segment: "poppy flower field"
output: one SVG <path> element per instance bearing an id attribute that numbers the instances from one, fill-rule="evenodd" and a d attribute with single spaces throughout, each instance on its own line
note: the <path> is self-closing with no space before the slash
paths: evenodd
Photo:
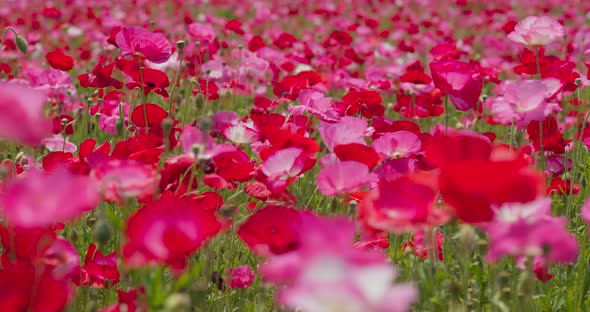
<path id="1" fill-rule="evenodd" d="M 0 8 L 0 312 L 99 311 L 103 312 L 200 311 L 404 312 L 409 311 L 590 311 L 590 152 L 590 1 L 343 0 L 259 0 L 7 1 Z"/>

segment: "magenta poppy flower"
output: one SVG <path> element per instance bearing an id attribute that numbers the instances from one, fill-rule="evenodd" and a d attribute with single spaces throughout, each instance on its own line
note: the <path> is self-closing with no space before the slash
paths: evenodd
<path id="1" fill-rule="evenodd" d="M 475 107 L 479 99 L 482 89 L 483 84 L 481 75 L 473 65 L 453 59 L 446 59 L 431 63 L 430 64 L 434 85 L 438 88 L 449 95 L 452 103 L 458 111 L 465 111 Z"/>
<path id="2" fill-rule="evenodd" d="M 51 226 L 58 222 L 70 221 L 83 213 L 93 209 L 100 203 L 96 185 L 91 179 L 85 176 L 76 175 L 63 168 L 58 168 L 49 174 L 33 169 L 13 180 L 6 183 L 0 201 L 0 210 L 10 225 L 28 228 Z"/>
<path id="3" fill-rule="evenodd" d="M 541 259 L 543 263 L 571 263 L 576 260 L 578 253 L 578 246 L 575 237 L 567 231 L 565 218 L 551 216 L 551 198 L 541 198 L 527 203 L 506 203 L 496 209 L 494 219 L 483 227 L 488 234 L 490 241 L 487 257 L 488 261 L 494 262 L 503 257 L 510 256 L 520 259 L 531 257 Z"/>
<path id="4" fill-rule="evenodd" d="M 46 95 L 42 92 L 32 89 L 9 83 L 0 83 L 0 137 L 10 139 L 22 144 L 32 145 L 36 145 L 40 144 L 42 139 L 51 135 L 52 127 L 52 121 L 44 116 L 44 107 L 46 103 Z"/>
<path id="5" fill-rule="evenodd" d="M 229 283 L 229 287 L 233 289 L 238 288 L 248 288 L 253 282 L 255 278 L 255 275 L 251 268 L 247 264 L 242 266 L 228 269 L 227 275 L 226 279 L 227 279 Z"/>
<path id="6" fill-rule="evenodd" d="M 150 264 L 168 264 L 176 272 L 181 271 L 185 267 L 188 257 L 204 244 L 208 240 L 222 229 L 222 225 L 211 211 L 203 209 L 190 199 L 185 197 L 180 198 L 167 194 L 140 209 L 133 215 L 128 220 L 125 232 L 126 242 L 123 248 L 123 257 L 126 264 L 131 267 L 144 266 Z"/>
<path id="7" fill-rule="evenodd" d="M 123 50 L 123 55 L 134 54 L 139 54 L 144 56 L 148 61 L 159 64 L 167 61 L 170 57 L 172 52 L 172 48 L 170 43 L 162 33 L 149 32 L 143 28 L 137 27 L 123 27 L 115 38 L 117 46 Z"/>
<path id="8" fill-rule="evenodd" d="M 346 144 L 356 143 L 366 145 L 364 138 L 365 135 L 370 135 L 369 129 L 366 121 L 359 118 L 346 116 L 341 118 L 337 123 L 333 123 L 321 122 L 317 128 L 324 143 L 327 147 L 329 151 L 333 151 L 336 146 Z"/>
<path id="9" fill-rule="evenodd" d="M 551 17 L 547 16 L 529 16 L 517 24 L 512 32 L 507 36 L 512 41 L 526 45 L 535 46 L 546 45 L 562 38 L 565 34 L 564 27 L 557 21 Z"/>

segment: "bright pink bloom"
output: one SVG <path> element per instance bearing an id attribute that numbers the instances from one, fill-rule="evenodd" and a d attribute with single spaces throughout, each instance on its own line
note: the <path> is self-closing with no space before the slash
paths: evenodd
<path id="1" fill-rule="evenodd" d="M 0 83 L 0 137 L 11 139 L 21 144 L 34 145 L 39 145 L 42 139 L 51 135 L 52 125 L 51 120 L 45 117 L 43 110 L 46 103 L 46 98 L 45 94 L 39 91 L 14 84 L 6 83 Z"/>
<path id="2" fill-rule="evenodd" d="M 417 300 L 417 290 L 412 284 L 391 285 L 397 274 L 394 267 L 382 253 L 353 247 L 352 242 L 354 238 L 354 224 L 343 218 L 330 219 L 306 214 L 298 230 L 301 236 L 301 246 L 294 251 L 281 255 L 271 257 L 269 261 L 263 264 L 260 269 L 264 279 L 273 283 L 286 285 L 278 292 L 278 300 L 288 308 L 304 311 L 408 311 L 411 304 Z"/>
<path id="3" fill-rule="evenodd" d="M 407 157 L 418 153 L 421 148 L 421 141 L 417 135 L 408 131 L 403 130 L 390 133 L 386 133 L 374 141 L 372 146 L 375 150 L 383 159 Z"/>
<path id="4" fill-rule="evenodd" d="M 507 36 L 512 41 L 526 45 L 535 46 L 546 45 L 562 38 L 565 34 L 564 27 L 557 21 L 551 17 L 547 16 L 543 16 L 539 17 L 535 16 L 529 16 L 517 24 L 512 32 Z"/>
<path id="5" fill-rule="evenodd" d="M 96 185 L 89 177 L 76 175 L 63 168 L 58 168 L 48 175 L 36 169 L 32 169 L 15 179 L 10 181 L 4 186 L 3 193 L 0 198 L 0 210 L 10 225 L 30 228 L 51 226 L 58 222 L 63 222 L 71 220 L 86 212 L 95 208 L 100 203 Z"/>
<path id="6" fill-rule="evenodd" d="M 318 117 L 321 120 L 327 122 L 334 122 L 338 121 L 340 117 L 331 97 L 327 97 L 321 92 L 311 89 L 307 89 L 300 92 L 298 99 L 301 103 L 301 105 L 297 105 L 289 106 L 288 110 L 291 114 L 300 115 L 306 112 Z"/>
<path id="7" fill-rule="evenodd" d="M 344 193 L 350 193 L 360 190 L 371 182 L 376 180 L 376 176 L 370 173 L 368 168 L 365 164 L 355 161 L 338 161 L 336 163 L 321 169 L 317 176 L 316 182 L 321 193 L 327 196 L 331 196 Z"/>
<path id="8" fill-rule="evenodd" d="M 331 123 L 323 122 L 318 125 L 317 129 L 324 143 L 329 151 L 333 151 L 336 146 L 341 145 L 355 143 L 365 145 L 367 145 L 363 137 L 370 134 L 369 129 L 365 120 L 359 118 L 346 116 L 341 118 L 337 123 Z"/>
<path id="9" fill-rule="evenodd" d="M 255 278 L 255 275 L 251 268 L 247 264 L 242 266 L 228 269 L 227 275 L 227 279 L 229 282 L 229 287 L 233 289 L 238 288 L 248 288 L 253 282 Z"/>
<path id="10" fill-rule="evenodd" d="M 493 221 L 483 226 L 489 237 L 490 241 L 487 257 L 488 261 L 494 262 L 505 256 L 512 256 L 520 259 L 532 256 L 542 260 L 543 264 L 550 262 L 557 263 L 571 263 L 576 260 L 578 253 L 578 246 L 575 237 L 567 231 L 565 218 L 551 216 L 551 198 L 541 198 L 527 203 L 506 203 L 496 209 Z"/>
<path id="11" fill-rule="evenodd" d="M 205 45 L 211 42 L 216 38 L 215 33 L 213 27 L 209 24 L 195 23 L 191 23 L 188 27 L 188 33 L 198 42 L 202 45 Z"/>
<path id="12" fill-rule="evenodd" d="M 503 90 L 503 96 L 491 99 L 491 109 L 494 113 L 497 120 L 502 123 L 508 125 L 513 122 L 522 127 L 532 121 L 541 121 L 547 118 L 550 114 L 559 109 L 559 105 L 554 103 L 548 103 L 547 99 L 551 98 L 562 87 L 558 79 L 551 78 L 540 80 L 528 80 L 506 81 Z"/>
<path id="13" fill-rule="evenodd" d="M 146 205 L 129 218 L 125 232 L 126 241 L 123 250 L 123 257 L 126 264 L 132 267 L 144 266 L 151 263 L 168 264 L 177 272 L 184 269 L 190 255 L 221 230 L 222 225 L 211 211 L 203 209 L 187 197 L 179 198 L 166 194 L 159 199 Z"/>
<path id="14" fill-rule="evenodd" d="M 96 180 L 100 187 L 104 199 L 111 202 L 121 202 L 125 199 L 130 198 L 140 199 L 152 196 L 158 186 L 159 176 L 152 165 L 145 164 L 130 160 L 123 160 L 115 159 L 103 163 L 92 169 L 91 176 Z"/>
<path id="15" fill-rule="evenodd" d="M 452 103 L 458 111 L 465 111 L 475 107 L 479 99 L 483 85 L 482 78 L 479 72 L 473 65 L 453 59 L 445 59 L 430 64 L 434 85 L 441 90 L 449 95 Z"/>
<path id="16" fill-rule="evenodd" d="M 51 152 L 57 151 L 64 152 L 74 153 L 77 149 L 76 145 L 70 142 L 68 137 L 64 137 L 60 134 L 56 134 L 51 137 L 41 140 L 41 143 Z"/>
<path id="17" fill-rule="evenodd" d="M 170 57 L 172 48 L 170 43 L 167 39 L 164 34 L 150 32 L 143 28 L 137 27 L 123 27 L 117 35 L 115 39 L 118 46 L 125 53 L 122 55 L 133 54 L 138 54 L 142 55 L 151 62 L 156 63 L 165 63 Z"/>

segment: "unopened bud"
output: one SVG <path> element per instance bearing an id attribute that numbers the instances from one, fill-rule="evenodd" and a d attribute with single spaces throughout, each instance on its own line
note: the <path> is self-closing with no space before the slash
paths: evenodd
<path id="1" fill-rule="evenodd" d="M 113 236 L 113 230 L 111 224 L 105 219 L 100 219 L 95 226 L 94 231 L 94 238 L 98 245 L 100 246 L 104 246 L 109 243 Z"/>
<path id="2" fill-rule="evenodd" d="M 28 49 L 28 45 L 26 41 L 22 36 L 18 35 L 16 35 L 15 40 L 16 45 L 18 49 L 22 54 L 26 54 Z"/>
<path id="3" fill-rule="evenodd" d="M 455 237 L 459 242 L 461 246 L 470 253 L 474 248 L 478 242 L 478 237 L 473 227 L 468 225 L 460 225 L 460 226 L 459 230 L 455 236 Z"/>
<path id="4" fill-rule="evenodd" d="M 213 125 L 213 121 L 209 116 L 205 116 L 199 119 L 199 129 L 204 132 L 206 132 L 210 131 Z"/>
<path id="5" fill-rule="evenodd" d="M 176 45 L 179 50 L 183 50 L 186 44 L 186 41 L 184 40 L 180 40 L 176 42 Z"/>
<path id="6" fill-rule="evenodd" d="M 518 284 L 518 295 L 525 296 L 525 297 L 533 293 L 535 289 L 536 281 L 536 279 L 532 272 L 525 270 L 526 271 L 522 271 L 519 277 Z"/>
<path id="7" fill-rule="evenodd" d="M 123 134 L 124 130 L 124 119 L 122 118 L 117 118 L 115 125 L 116 129 L 117 135 L 121 136 Z"/>
<path id="8" fill-rule="evenodd" d="M 171 131 L 173 125 L 173 121 L 171 118 L 167 117 L 163 119 L 161 123 L 161 127 L 165 134 L 166 135 L 168 135 Z"/>

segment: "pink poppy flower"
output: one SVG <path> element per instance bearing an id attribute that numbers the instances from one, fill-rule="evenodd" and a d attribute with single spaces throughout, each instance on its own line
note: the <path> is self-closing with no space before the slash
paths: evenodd
<path id="1" fill-rule="evenodd" d="M 551 17 L 547 16 L 529 16 L 517 24 L 512 32 L 508 36 L 509 39 L 515 42 L 520 43 L 525 45 L 536 46 L 546 45 L 562 38 L 565 34 L 564 27 L 557 21 Z"/>
<path id="2" fill-rule="evenodd" d="M 297 105 L 289 106 L 288 110 L 291 114 L 300 115 L 307 112 L 317 117 L 321 120 L 327 122 L 336 122 L 339 120 L 340 116 L 333 102 L 331 97 L 327 97 L 321 92 L 311 89 L 307 89 L 300 92 L 298 99 L 301 103 L 301 105 Z"/>
<path id="3" fill-rule="evenodd" d="M 248 288 L 253 282 L 255 278 L 255 275 L 251 268 L 247 264 L 242 266 L 228 269 L 227 275 L 226 279 L 227 279 L 229 283 L 229 287 L 233 289 L 240 288 Z"/>
<path id="4" fill-rule="evenodd" d="M 397 233 L 428 228 L 442 224 L 450 218 L 450 214 L 446 211 L 434 207 L 436 196 L 435 191 L 429 186 L 414 181 L 406 176 L 392 181 L 380 181 L 377 189 L 370 192 L 364 200 L 358 205 L 358 216 L 362 223 L 368 228 Z"/>
<path id="5" fill-rule="evenodd" d="M 150 32 L 143 28 L 137 27 L 123 27 L 117 35 L 116 34 L 115 41 L 119 48 L 123 50 L 123 55 L 134 54 L 138 54 L 142 55 L 151 62 L 160 64 L 165 62 L 170 58 L 172 49 L 170 42 L 167 39 L 164 34 Z"/>
<path id="6" fill-rule="evenodd" d="M 374 141 L 372 146 L 375 150 L 383 159 L 407 157 L 418 153 L 421 148 L 421 141 L 417 135 L 408 131 L 403 130 L 390 133 L 386 133 Z"/>
<path id="7" fill-rule="evenodd" d="M 104 199 L 108 201 L 121 203 L 124 199 L 131 198 L 142 199 L 153 195 L 158 186 L 159 176 L 152 165 L 148 165 L 131 160 L 123 160 L 116 159 L 102 163 L 92 170 L 90 174 L 92 178 L 96 180 L 99 185 Z"/>
<path id="8" fill-rule="evenodd" d="M 9 83 L 0 83 L 0 137 L 13 140 L 21 144 L 34 145 L 40 144 L 42 139 L 51 135 L 52 125 L 51 120 L 45 117 L 43 110 L 46 103 L 46 97 L 44 93 L 33 89 Z"/>
<path id="9" fill-rule="evenodd" d="M 73 153 L 77 151 L 77 146 L 69 141 L 69 138 L 67 137 L 64 138 L 61 134 L 56 134 L 51 137 L 41 140 L 41 142 L 48 150 L 52 152 L 56 151 Z"/>
<path id="10" fill-rule="evenodd" d="M 86 285 L 95 288 L 104 288 L 110 285 L 114 285 L 118 283 L 120 278 L 120 274 L 117 267 L 117 256 L 116 251 L 105 256 L 97 247 L 95 244 L 90 244 L 87 250 L 85 258 L 85 264 L 81 269 L 79 278 L 73 281 L 78 285 Z"/>
<path id="11" fill-rule="evenodd" d="M 392 281 L 398 276 L 396 270 L 381 252 L 355 248 L 352 244 L 355 235 L 354 224 L 343 218 L 325 218 L 312 215 L 304 215 L 298 229 L 301 236 L 301 244 L 298 249 L 288 253 L 271 257 L 260 269 L 263 277 L 266 281 L 285 285 L 278 293 L 278 301 L 288 308 L 303 311 L 408 311 L 412 303 L 417 300 L 417 291 L 414 285 L 408 284 L 392 285 Z"/>
<path id="12" fill-rule="evenodd" d="M 27 228 L 52 226 L 57 222 L 63 222 L 71 220 L 86 212 L 95 208 L 99 202 L 96 184 L 89 177 L 76 175 L 63 168 L 58 168 L 48 175 L 36 169 L 31 169 L 17 178 L 8 182 L 4 186 L 3 193 L 0 198 L 0 210 L 10 225 Z"/>
<path id="13" fill-rule="evenodd" d="M 177 273 L 185 267 L 189 256 L 199 248 L 209 239 L 221 230 L 222 225 L 211 211 L 203 209 L 187 197 L 179 198 L 166 194 L 159 199 L 150 203 L 139 210 L 129 218 L 125 232 L 126 242 L 123 248 L 123 257 L 126 264 L 131 267 L 143 266 L 153 263 L 168 264 Z"/>
<path id="14" fill-rule="evenodd" d="M 449 95 L 452 103 L 458 111 L 465 111 L 475 107 L 479 99 L 483 85 L 482 78 L 479 72 L 473 65 L 453 59 L 446 59 L 430 63 L 430 67 L 434 84 L 438 88 Z"/>
<path id="15" fill-rule="evenodd" d="M 201 45 L 205 45 L 211 42 L 216 38 L 215 33 L 213 27 L 209 24 L 195 23 L 191 23 L 188 27 L 188 32 L 198 43 L 199 41 Z"/>
<path id="16" fill-rule="evenodd" d="M 567 231 L 565 218 L 550 216 L 551 204 L 551 198 L 541 198 L 527 203 L 506 203 L 496 209 L 494 219 L 483 227 L 488 234 L 490 242 L 488 253 L 486 257 L 488 261 L 494 262 L 505 256 L 512 256 L 518 259 L 529 257 L 535 257 L 541 259 L 543 264 L 548 262 L 557 263 L 571 263 L 576 260 L 578 253 L 578 246 L 575 237 Z"/>
<path id="17" fill-rule="evenodd" d="M 337 123 L 330 123 L 322 122 L 317 128 L 324 143 L 329 151 L 333 151 L 336 146 L 345 144 L 356 143 L 366 145 L 364 138 L 365 135 L 370 135 L 368 126 L 366 121 L 359 118 L 346 116 L 341 118 Z"/>
<path id="18" fill-rule="evenodd" d="M 321 169 L 317 176 L 316 183 L 321 193 L 327 196 L 331 196 L 344 193 L 349 193 L 360 190 L 367 185 L 376 179 L 375 175 L 369 172 L 369 168 L 365 164 L 355 161 L 338 161 L 336 163 Z"/>
<path id="19" fill-rule="evenodd" d="M 523 126 L 532 121 L 541 121 L 547 118 L 550 114 L 559 109 L 559 105 L 555 103 L 550 103 L 546 101 L 553 96 L 560 90 L 561 84 L 558 79 L 550 78 L 540 80 L 522 80 L 505 82 L 503 86 L 503 95 L 490 100 L 490 107 L 498 122 L 509 125 L 514 122 L 519 126 Z"/>

